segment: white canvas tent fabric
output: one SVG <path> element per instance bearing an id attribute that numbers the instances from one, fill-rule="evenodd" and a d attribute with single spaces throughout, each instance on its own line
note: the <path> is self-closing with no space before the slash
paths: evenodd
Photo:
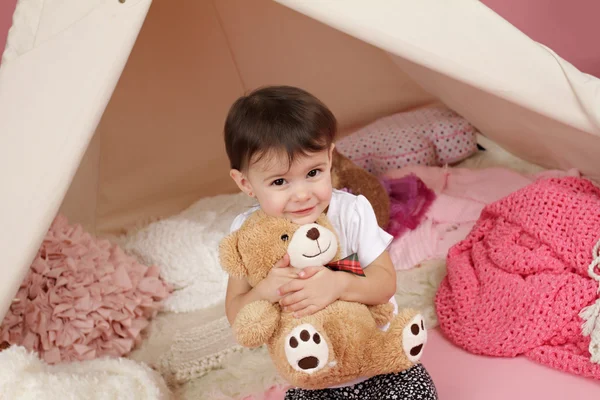
<path id="1" fill-rule="evenodd" d="M 471 121 L 486 135 L 520 157 L 551 168 L 577 168 L 588 177 L 600 182 L 600 80 L 581 73 L 546 47 L 532 41 L 477 1 L 389 0 L 266 1 L 222 0 L 182 1 L 150 0 L 19 0 L 0 71 L 0 181 L 2 188 L 0 243 L 4 257 L 0 293 L 0 314 L 4 315 L 50 223 L 59 209 L 73 220 L 100 234 L 110 234 L 143 218 L 173 214 L 202 196 L 232 191 L 221 136 L 223 118 L 231 102 L 245 91 L 264 84 L 282 83 L 302 86 L 323 99 L 334 111 L 344 132 L 384 115 L 439 99 Z"/>
<path id="2" fill-rule="evenodd" d="M 597 159 L 600 130 L 600 82 L 596 78 L 582 73 L 549 49 L 531 40 L 477 1 L 447 1 L 425 0 L 418 3 L 377 1 L 367 6 L 359 0 L 352 1 L 334 0 L 320 4 L 304 0 L 280 0 L 285 4 L 301 12 L 391 53 L 398 64 L 408 75 L 428 91 L 471 121 L 493 139 L 517 155 L 542 165 L 564 168 L 578 165 L 584 174 L 596 180 L 600 177 L 600 163 Z"/>
<path id="3" fill-rule="evenodd" d="M 119 2 L 99 2 L 83 4 L 79 2 L 46 2 L 56 5 L 46 10 L 43 1 L 21 1 L 17 6 L 15 24 L 11 29 L 5 52 L 6 56 L 0 68 L 0 147 L 2 194 L 0 241 L 5 255 L 0 283 L 0 314 L 5 315 L 12 299 L 22 281 L 47 229 L 55 216 L 112 93 L 142 24 L 150 2 L 137 0 L 137 7 L 121 7 Z"/>

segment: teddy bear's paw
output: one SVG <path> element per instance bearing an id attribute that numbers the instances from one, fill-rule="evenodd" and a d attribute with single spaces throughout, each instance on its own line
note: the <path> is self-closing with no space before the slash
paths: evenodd
<path id="1" fill-rule="evenodd" d="M 313 325 L 306 323 L 296 327 L 287 335 L 285 343 L 285 352 L 287 360 L 291 367 L 297 371 L 311 374 L 322 369 L 327 365 L 329 356 L 329 346 L 322 336 Z"/>
<path id="2" fill-rule="evenodd" d="M 415 362 L 419 361 L 422 355 L 424 346 L 427 341 L 427 330 L 425 326 L 424 319 L 421 314 L 417 314 L 412 318 L 404 328 L 402 334 L 402 339 L 403 349 L 407 357 L 411 362 Z"/>

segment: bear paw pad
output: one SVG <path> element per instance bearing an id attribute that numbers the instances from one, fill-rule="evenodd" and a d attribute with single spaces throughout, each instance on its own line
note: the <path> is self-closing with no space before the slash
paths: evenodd
<path id="1" fill-rule="evenodd" d="M 327 363 L 329 355 L 329 350 L 328 345 L 319 332 L 310 324 L 303 324 L 296 327 L 287 335 L 285 343 L 285 352 L 287 360 L 294 369 L 300 372 L 311 374 L 325 367 Z"/>
<path id="2" fill-rule="evenodd" d="M 423 352 L 423 348 L 427 341 L 427 330 L 426 330 L 423 317 L 418 313 L 403 329 L 403 349 L 408 359 L 412 362 L 416 362 L 420 360 Z"/>

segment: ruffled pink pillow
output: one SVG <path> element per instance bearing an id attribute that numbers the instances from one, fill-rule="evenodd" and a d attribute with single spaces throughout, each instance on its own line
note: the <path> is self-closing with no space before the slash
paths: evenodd
<path id="1" fill-rule="evenodd" d="M 36 351 L 48 363 L 53 364 L 63 361 L 87 360 L 102 356 L 120 357 L 130 352 L 141 340 L 141 331 L 148 326 L 149 320 L 157 314 L 163 300 L 169 295 L 171 288 L 159 278 L 159 269 L 155 266 L 149 267 L 141 264 L 108 241 L 94 238 L 79 225 L 69 225 L 66 217 L 59 215 L 52 224 L 0 328 L 0 342 L 23 346 L 32 351 Z"/>
<path id="2" fill-rule="evenodd" d="M 356 164 L 377 176 L 381 175 L 389 171 L 411 165 L 438 166 L 455 163 L 464 159 L 477 151 L 476 128 L 465 119 L 444 105 L 434 105 L 381 118 L 336 142 L 336 146 L 339 152 L 345 155 Z"/>

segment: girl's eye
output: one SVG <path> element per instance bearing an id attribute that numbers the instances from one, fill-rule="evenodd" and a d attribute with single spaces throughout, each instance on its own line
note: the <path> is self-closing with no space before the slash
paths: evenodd
<path id="1" fill-rule="evenodd" d="M 319 169 L 314 169 L 310 171 L 307 175 L 310 177 L 314 177 L 318 175 L 320 171 Z"/>
<path id="2" fill-rule="evenodd" d="M 290 238 L 289 237 L 287 234 L 283 234 L 281 237 L 281 240 L 285 242 L 286 241 Z"/>
<path id="3" fill-rule="evenodd" d="M 277 179 L 272 182 L 272 185 L 279 186 L 283 185 L 285 182 L 285 180 L 281 178 L 279 179 Z"/>

